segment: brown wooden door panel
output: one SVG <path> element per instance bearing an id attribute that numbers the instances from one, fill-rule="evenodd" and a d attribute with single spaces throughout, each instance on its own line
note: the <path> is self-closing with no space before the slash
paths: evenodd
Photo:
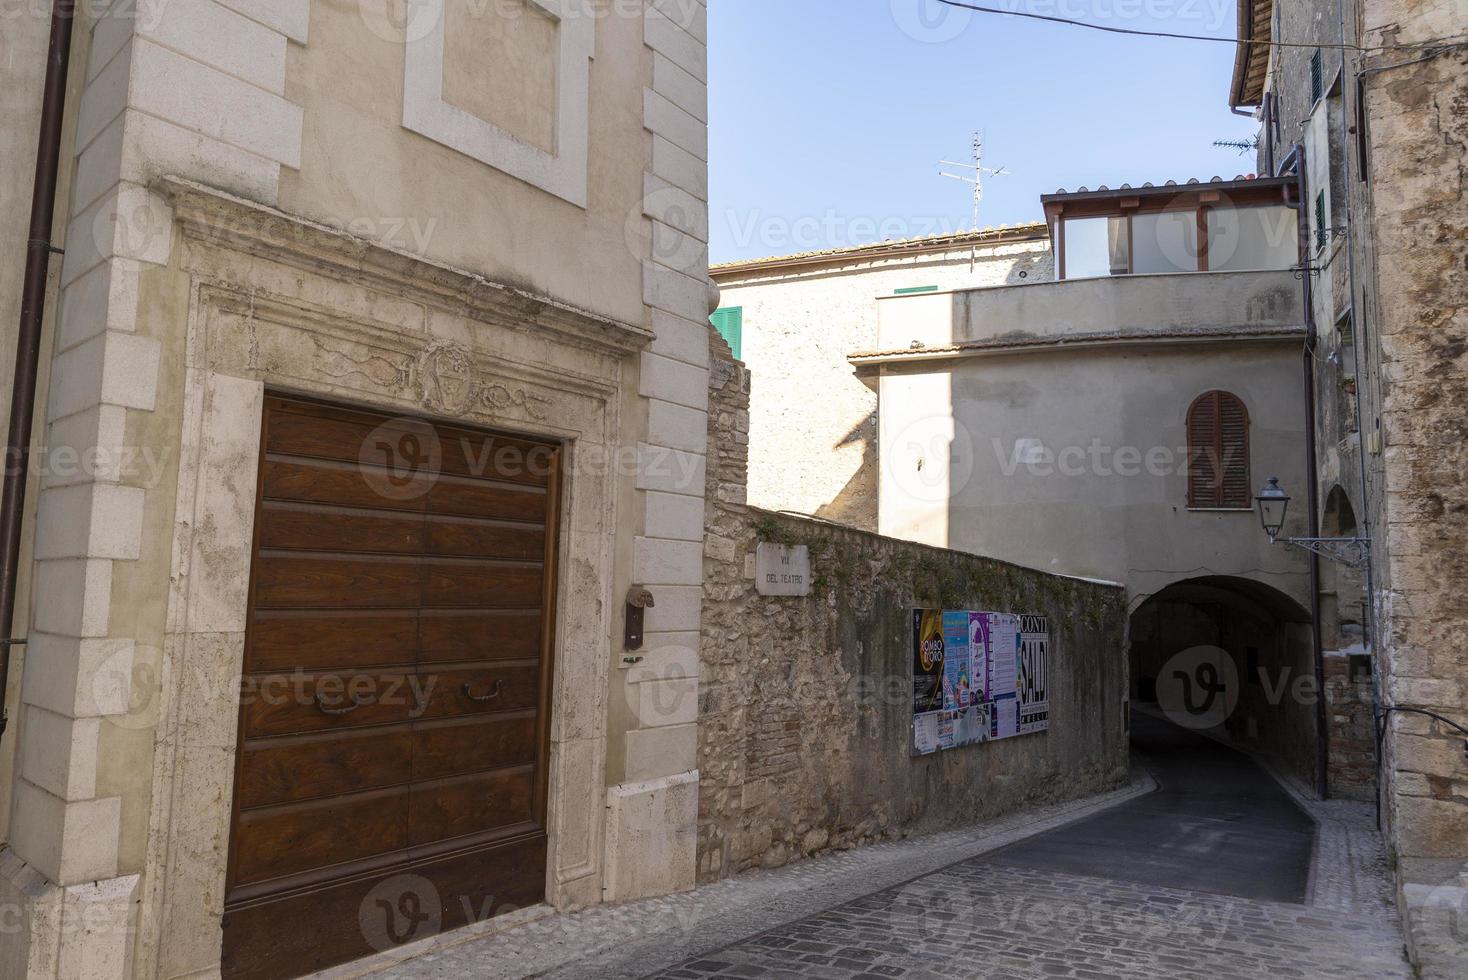
<path id="1" fill-rule="evenodd" d="M 421 516 L 352 510 L 324 505 L 288 504 L 270 501 L 262 506 L 259 546 L 266 549 L 347 552 L 361 552 L 416 555 L 425 550 L 426 526 Z"/>
<path id="2" fill-rule="evenodd" d="M 310 673 L 247 676 L 242 686 L 243 731 L 246 737 L 271 736 L 346 729 L 407 722 L 420 709 L 419 700 L 425 681 L 409 673 Z"/>
<path id="3" fill-rule="evenodd" d="M 266 459 L 263 465 L 264 492 L 270 500 L 307 502 L 422 513 L 434 481 L 434 474 L 421 473 L 404 483 L 390 484 L 392 492 L 385 494 L 382 481 L 374 474 L 369 480 L 367 470 L 354 464 L 335 463 L 279 457 Z"/>
<path id="4" fill-rule="evenodd" d="M 512 564 L 482 561 L 456 561 L 437 559 L 423 562 L 422 606 L 431 607 L 535 608 L 541 604 L 543 587 L 543 570 L 539 564 Z"/>
<path id="5" fill-rule="evenodd" d="M 415 736 L 407 725 L 388 730 L 371 729 L 350 733 L 333 732 L 251 742 L 244 750 L 241 768 L 239 807 L 245 809 L 296 802 L 409 783 L 414 775 Z"/>
<path id="6" fill-rule="evenodd" d="M 221 975 L 238 980 L 277 980 L 300 976 L 458 928 L 485 915 L 501 914 L 534 905 L 544 900 L 546 837 L 539 835 L 401 865 L 317 887 L 238 905 L 225 918 Z M 427 919 L 413 920 L 403 912 L 430 913 Z"/>
<path id="7" fill-rule="evenodd" d="M 508 520 L 544 521 L 547 509 L 546 493 L 541 489 L 484 483 L 444 476 L 433 483 L 426 497 L 426 507 L 430 513 Z"/>
<path id="8" fill-rule="evenodd" d="M 460 661 L 531 659 L 539 656 L 542 642 L 542 611 L 537 608 L 528 610 L 495 610 L 467 613 L 447 611 L 423 611 L 420 623 L 419 660 L 426 663 Z"/>
<path id="9" fill-rule="evenodd" d="M 354 608 L 409 607 L 418 605 L 421 572 L 417 559 L 394 558 L 357 559 L 338 555 L 306 556 L 269 552 L 258 556 L 255 567 L 255 600 L 257 608 Z"/>
<path id="10" fill-rule="evenodd" d="M 304 413 L 292 406 L 273 414 L 264 447 L 267 453 L 336 461 L 380 469 L 385 473 L 407 475 L 414 458 L 431 459 L 431 452 L 408 455 L 396 451 L 404 447 L 403 440 L 420 441 L 431 428 L 420 423 L 364 416 L 332 411 Z M 424 471 L 433 472 L 433 468 L 424 466 Z"/>
<path id="11" fill-rule="evenodd" d="M 460 518 L 433 516 L 428 519 L 426 531 L 427 541 L 426 552 L 438 556 L 455 556 L 538 561 L 543 557 L 545 546 L 545 530 L 543 526 L 485 521 L 471 521 Z"/>
<path id="12" fill-rule="evenodd" d="M 529 765 L 535 761 L 538 749 L 536 712 L 526 711 L 507 716 L 494 715 L 421 723 L 413 727 L 412 774 L 414 780 L 430 780 L 504 767 Z"/>
<path id="13" fill-rule="evenodd" d="M 367 924 L 380 898 L 374 888 L 422 881 L 444 929 L 463 925 L 470 913 L 542 901 L 546 867 L 545 815 L 560 448 L 530 440 L 268 394 L 265 409 L 225 917 L 224 976 L 290 978 L 423 936 L 375 940 Z"/>
<path id="14" fill-rule="evenodd" d="M 441 718 L 521 710 L 536 707 L 540 699 L 540 668 L 538 664 L 517 666 L 486 666 L 421 674 L 418 684 L 424 700 L 416 718 L 423 721 Z"/>
<path id="15" fill-rule="evenodd" d="M 466 836 L 490 830 L 521 825 L 532 826 L 533 767 L 528 767 L 478 774 L 413 786 L 409 810 L 409 840 L 414 846 Z"/>
<path id="16" fill-rule="evenodd" d="M 439 438 L 443 473 L 487 481 L 544 486 L 548 484 L 554 447 L 515 438 L 440 425 L 436 429 Z"/>
<path id="17" fill-rule="evenodd" d="M 419 645 L 419 622 L 417 610 L 390 611 L 322 611 L 257 612 L 250 623 L 245 659 L 246 673 L 288 670 L 326 670 L 345 667 L 376 667 L 414 663 Z"/>
<path id="18" fill-rule="evenodd" d="M 235 883 L 242 885 L 347 862 L 377 854 L 399 850 L 407 846 L 411 789 L 405 786 L 324 800 L 241 812 L 236 827 Z"/>

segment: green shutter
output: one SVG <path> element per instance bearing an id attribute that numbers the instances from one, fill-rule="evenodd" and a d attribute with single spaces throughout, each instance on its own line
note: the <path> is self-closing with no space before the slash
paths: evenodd
<path id="1" fill-rule="evenodd" d="M 907 295 L 934 292 L 938 291 L 939 287 L 935 285 L 930 286 L 908 287 L 896 289 L 895 295 Z"/>
<path id="2" fill-rule="evenodd" d="M 1326 227 L 1326 205 L 1324 191 L 1317 192 L 1315 203 L 1316 250 L 1324 249 L 1329 242 L 1331 230 Z"/>
<path id="3" fill-rule="evenodd" d="M 1323 86 L 1324 79 L 1323 56 L 1322 50 L 1317 48 L 1312 56 L 1310 64 L 1311 98 L 1312 106 L 1319 101 L 1324 93 Z"/>
<path id="4" fill-rule="evenodd" d="M 742 360 L 742 307 L 730 307 L 717 310 L 710 316 L 710 321 L 718 332 L 729 345 L 736 360 Z"/>

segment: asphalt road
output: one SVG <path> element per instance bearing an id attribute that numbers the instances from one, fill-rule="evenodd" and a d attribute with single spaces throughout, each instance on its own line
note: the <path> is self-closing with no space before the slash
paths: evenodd
<path id="1" fill-rule="evenodd" d="M 1313 822 L 1274 780 L 1252 760 L 1205 737 L 1146 714 L 1134 713 L 1132 738 L 1134 750 L 1159 784 L 1158 791 L 1076 823 L 1029 839 L 988 857 L 995 865 L 1051 871 L 1274 902 L 1304 903 L 1315 831 Z"/>

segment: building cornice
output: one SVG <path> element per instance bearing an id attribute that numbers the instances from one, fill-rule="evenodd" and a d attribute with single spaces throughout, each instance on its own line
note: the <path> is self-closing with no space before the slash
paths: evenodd
<path id="1" fill-rule="evenodd" d="M 1275 343 L 1298 342 L 1306 337 L 1305 326 L 1256 328 L 1230 327 L 1136 329 L 1051 336 L 1014 335 L 940 346 L 852 353 L 847 360 L 857 367 L 872 365 L 965 358 L 977 356 L 1044 351 L 1052 352 L 1077 348 L 1192 345 L 1235 341 Z"/>
<path id="2" fill-rule="evenodd" d="M 570 344 L 623 356 L 646 347 L 656 337 L 652 329 L 605 316 L 491 280 L 483 276 L 349 234 L 344 231 L 184 179 L 165 176 L 152 186 L 172 207 L 174 220 L 185 240 L 227 248 L 350 281 L 367 275 L 433 307 L 524 330 L 543 330 Z"/>

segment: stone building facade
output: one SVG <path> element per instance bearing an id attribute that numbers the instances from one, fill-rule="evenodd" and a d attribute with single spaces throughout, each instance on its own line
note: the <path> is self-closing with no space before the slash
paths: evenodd
<path id="1" fill-rule="evenodd" d="M 699 881 L 713 881 L 751 868 L 779 866 L 814 854 L 960 826 L 1036 805 L 1102 792 L 1125 782 L 1127 772 L 1126 595 L 1118 585 L 1059 576 L 988 558 L 886 537 L 816 519 L 777 514 L 747 505 L 748 405 L 760 380 L 715 336 L 711 354 L 705 568 L 699 721 Z M 1050 617 L 1050 730 L 923 757 L 912 756 L 912 608 L 1007 610 Z M 812 565 L 812 592 L 804 597 L 759 596 L 755 584 L 755 552 L 761 541 L 808 546 Z"/>
<path id="2" fill-rule="evenodd" d="M 854 374 L 844 359 L 851 351 L 870 348 L 876 339 L 878 298 L 902 293 L 1019 283 L 1047 279 L 1053 270 L 1042 224 L 1035 224 L 718 265 L 710 273 L 721 288 L 721 308 L 741 314 L 740 357 L 761 380 L 751 404 L 750 500 L 763 508 L 809 514 L 870 530 L 877 528 L 876 394 Z"/>
<path id="3" fill-rule="evenodd" d="M 1468 512 L 1461 506 L 1465 467 L 1462 427 L 1468 412 L 1468 385 L 1462 354 L 1468 323 L 1468 189 L 1460 178 L 1468 135 L 1468 52 L 1463 5 L 1392 0 L 1286 4 L 1265 2 L 1240 4 L 1240 45 L 1230 102 L 1256 108 L 1261 120 L 1260 165 L 1300 173 L 1312 266 L 1319 522 L 1325 535 L 1368 538 L 1371 562 L 1359 572 L 1340 565 L 1333 569 L 1328 621 L 1346 655 L 1370 660 L 1371 709 L 1351 718 L 1359 745 L 1382 712 L 1381 799 L 1389 845 L 1395 858 L 1411 953 L 1425 976 L 1462 976 L 1468 966 L 1462 927 L 1468 904 L 1468 772 L 1461 731 L 1421 710 L 1468 726 L 1468 664 L 1461 650 L 1465 616 L 1459 585 L 1468 559 Z"/>
<path id="4" fill-rule="evenodd" d="M 7 976 L 147 977 L 293 975 L 462 924 L 455 867 L 485 868 L 475 919 L 510 905 L 578 906 L 687 888 L 694 883 L 698 784 L 696 706 L 707 414 L 706 8 L 701 0 L 592 5 L 553 0 L 490 4 L 434 0 L 395 20 L 388 5 L 301 0 L 173 0 L 166 4 L 76 4 L 53 275 L 42 374 L 20 623 L 0 765 L 0 899 L 20 912 L 0 940 L 0 972 Z M 48 19 L 29 8 L 7 19 L 0 209 L 6 229 L 25 228 Z M 480 723 L 497 727 L 482 771 L 433 767 L 430 749 Z M 639 669 L 624 659 L 624 612 L 632 587 L 652 593 Z M 409 893 L 425 918 L 369 928 L 374 899 L 396 909 Z M 10 234 L 0 296 L 6 330 L 18 319 Z M 421 700 L 391 701 L 405 680 L 425 682 Z M 451 650 L 439 636 L 483 636 L 472 650 Z M 294 680 L 277 701 L 258 693 L 267 681 Z M 499 449 L 544 462 L 515 469 Z M 446 616 L 471 633 L 432 631 Z M 353 754 L 373 732 L 384 750 Z M 289 627 L 310 614 L 330 627 Z"/>

